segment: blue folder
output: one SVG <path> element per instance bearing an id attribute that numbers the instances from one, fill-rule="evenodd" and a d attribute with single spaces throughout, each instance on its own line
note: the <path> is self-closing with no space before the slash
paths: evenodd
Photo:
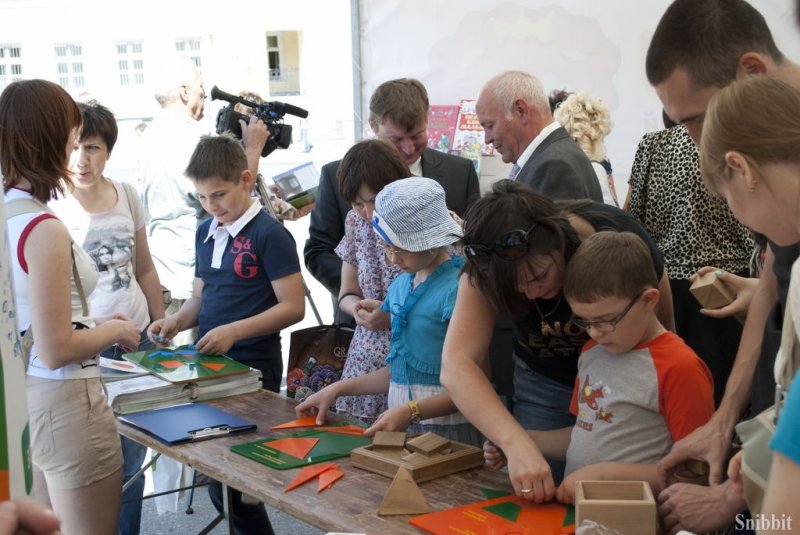
<path id="1" fill-rule="evenodd" d="M 257 425 L 237 417 L 219 409 L 203 403 L 189 403 L 122 416 L 118 419 L 146 432 L 165 443 L 171 445 L 202 440 L 255 430 Z"/>

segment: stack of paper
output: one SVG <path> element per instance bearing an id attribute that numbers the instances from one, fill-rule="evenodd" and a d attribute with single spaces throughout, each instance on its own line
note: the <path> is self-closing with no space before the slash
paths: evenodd
<path id="1" fill-rule="evenodd" d="M 106 384 L 108 394 L 109 404 L 116 414 L 127 414 L 189 402 L 207 400 L 256 391 L 261 388 L 261 372 L 251 368 L 248 373 L 228 376 L 200 381 L 178 384 L 171 383 L 153 375 L 149 375 L 114 381 Z"/>
<path id="2" fill-rule="evenodd" d="M 99 361 L 102 379 L 106 382 L 128 379 L 135 377 L 150 375 L 150 371 L 131 362 L 123 360 L 115 360 L 100 356 Z"/>

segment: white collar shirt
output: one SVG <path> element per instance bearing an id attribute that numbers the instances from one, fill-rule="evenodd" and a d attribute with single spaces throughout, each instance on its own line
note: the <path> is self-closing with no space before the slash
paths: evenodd
<path id="1" fill-rule="evenodd" d="M 535 137 L 527 147 L 520 155 L 515 163 L 521 170 L 530 158 L 538 146 L 542 143 L 545 138 L 562 125 L 556 121 L 555 121 L 542 129 L 539 134 Z"/>
<path id="2" fill-rule="evenodd" d="M 262 208 L 259 202 L 255 199 L 251 199 L 251 203 L 248 209 L 235 221 L 228 225 L 220 225 L 216 217 L 211 222 L 208 233 L 204 241 L 205 244 L 210 238 L 214 238 L 214 248 L 212 256 L 211 267 L 218 270 L 221 266 L 222 257 L 230 237 L 236 237 L 245 225 L 247 225 L 260 212 Z"/>
<path id="3" fill-rule="evenodd" d="M 409 170 L 411 171 L 412 175 L 420 177 L 423 176 L 423 173 L 421 161 L 421 155 L 416 161 L 409 165 Z"/>

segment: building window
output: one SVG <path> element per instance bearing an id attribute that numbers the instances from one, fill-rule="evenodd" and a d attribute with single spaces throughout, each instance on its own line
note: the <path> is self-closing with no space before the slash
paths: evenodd
<path id="1" fill-rule="evenodd" d="M 59 84 L 66 89 L 81 89 L 85 87 L 84 72 L 82 57 L 82 45 L 78 44 L 55 44 L 56 65 L 57 79 Z"/>
<path id="2" fill-rule="evenodd" d="M 266 49 L 268 64 L 269 86 L 271 95 L 295 95 L 300 94 L 299 74 L 300 70 L 300 53 L 301 33 L 294 31 L 280 31 L 266 34 Z"/>
<path id="3" fill-rule="evenodd" d="M 175 41 L 176 52 L 182 57 L 192 60 L 198 68 L 202 68 L 202 42 L 200 38 L 196 37 L 180 39 Z"/>
<path id="4" fill-rule="evenodd" d="M 117 42 L 118 69 L 120 80 L 121 86 L 144 85 L 144 74 L 143 51 L 142 43 L 138 41 L 130 41 L 126 42 Z"/>
<path id="5" fill-rule="evenodd" d="M 12 82 L 18 80 L 22 80 L 21 45 L 11 44 L 0 44 L 0 91 Z"/>
<path id="6" fill-rule="evenodd" d="M 281 36 L 278 34 L 267 34 L 266 38 L 267 44 L 267 49 L 269 73 L 269 80 L 282 80 L 281 63 Z"/>

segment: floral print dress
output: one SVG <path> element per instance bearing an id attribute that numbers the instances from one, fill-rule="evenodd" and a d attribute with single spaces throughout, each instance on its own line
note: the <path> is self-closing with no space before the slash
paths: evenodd
<path id="1" fill-rule="evenodd" d="M 358 280 L 364 298 L 383 301 L 390 283 L 402 272 L 396 265 L 388 266 L 379 240 L 370 223 L 351 210 L 346 216 L 344 237 L 335 250 L 338 256 L 345 262 L 356 267 Z M 372 331 L 357 325 L 349 350 L 342 374 L 342 379 L 361 376 L 385 367 L 390 345 L 391 329 Z M 375 395 L 345 396 L 338 398 L 336 405 L 337 411 L 370 424 L 387 408 L 387 397 L 384 393 Z"/>

